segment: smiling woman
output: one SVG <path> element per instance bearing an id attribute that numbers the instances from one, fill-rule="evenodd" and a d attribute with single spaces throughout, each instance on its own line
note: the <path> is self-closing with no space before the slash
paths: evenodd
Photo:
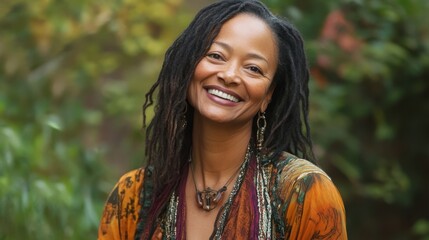
<path id="1" fill-rule="evenodd" d="M 108 198 L 99 229 L 99 239 L 343 239 L 347 239 L 344 208 L 341 197 L 331 180 L 320 168 L 304 158 L 312 159 L 312 146 L 307 118 L 308 112 L 308 73 L 302 40 L 298 31 L 287 22 L 272 15 L 262 3 L 252 0 L 227 0 L 213 4 L 201 10 L 189 26 L 168 50 L 158 80 L 147 95 L 145 110 L 152 106 L 154 93 L 158 89 L 158 96 L 154 118 L 146 129 L 147 166 L 124 174 Z"/>
<path id="2" fill-rule="evenodd" d="M 200 121 L 204 124 L 211 120 L 215 122 L 224 123 L 220 129 L 229 132 L 229 126 L 236 129 L 236 124 L 245 125 L 250 130 L 253 118 L 258 111 L 265 112 L 272 95 L 270 87 L 277 65 L 277 49 L 273 33 L 265 22 L 255 16 L 248 14 L 239 14 L 225 23 L 206 54 L 197 65 L 188 90 L 188 103 L 195 109 L 194 122 Z M 251 131 L 247 131 L 249 138 Z"/>

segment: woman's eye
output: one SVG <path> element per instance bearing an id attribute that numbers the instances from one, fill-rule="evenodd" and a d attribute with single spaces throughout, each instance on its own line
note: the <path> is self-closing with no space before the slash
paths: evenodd
<path id="1" fill-rule="evenodd" d="M 222 60 L 222 56 L 220 54 L 214 53 L 210 53 L 206 55 L 209 56 L 207 57 L 218 60 Z"/>
<path id="2" fill-rule="evenodd" d="M 251 66 L 250 65 L 249 70 L 255 73 L 257 73 L 261 75 L 263 75 L 262 71 L 257 67 L 255 66 Z"/>

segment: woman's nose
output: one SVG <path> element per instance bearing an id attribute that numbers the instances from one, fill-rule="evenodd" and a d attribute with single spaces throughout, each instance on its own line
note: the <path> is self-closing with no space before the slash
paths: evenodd
<path id="1" fill-rule="evenodd" d="M 238 83 L 240 80 L 239 68 L 235 64 L 231 64 L 222 69 L 218 72 L 217 76 L 221 79 L 227 84 Z"/>

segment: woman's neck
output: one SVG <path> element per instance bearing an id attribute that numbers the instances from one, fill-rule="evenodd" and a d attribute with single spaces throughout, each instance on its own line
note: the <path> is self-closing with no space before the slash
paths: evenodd
<path id="1" fill-rule="evenodd" d="M 192 162 L 197 179 L 202 179 L 204 176 L 207 186 L 218 186 L 223 184 L 230 176 L 234 174 L 243 162 L 250 139 L 251 135 L 252 122 L 238 126 L 231 126 L 227 124 L 220 124 L 200 119 L 196 117 L 193 122 L 192 151 Z"/>

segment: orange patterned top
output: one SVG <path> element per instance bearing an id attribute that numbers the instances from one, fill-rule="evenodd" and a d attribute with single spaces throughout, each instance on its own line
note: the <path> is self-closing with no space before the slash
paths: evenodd
<path id="1" fill-rule="evenodd" d="M 287 153 L 283 153 L 278 160 L 269 162 L 262 167 L 269 174 L 270 178 L 269 184 L 272 214 L 272 220 L 271 239 L 347 239 L 345 216 L 345 212 L 341 196 L 329 177 L 318 167 L 308 161 L 296 157 Z M 144 169 L 140 168 L 123 175 L 108 197 L 99 227 L 98 240 L 110 240 L 119 239 L 123 240 L 134 239 L 138 222 L 141 205 L 140 197 L 144 180 Z M 251 198 L 250 187 L 254 183 L 251 170 L 248 170 L 242 184 L 233 201 L 222 231 L 222 239 L 253 239 L 250 233 L 255 231 L 250 219 L 256 217 L 249 202 Z M 163 227 L 158 225 L 151 239 L 168 239 L 163 232 Z"/>

